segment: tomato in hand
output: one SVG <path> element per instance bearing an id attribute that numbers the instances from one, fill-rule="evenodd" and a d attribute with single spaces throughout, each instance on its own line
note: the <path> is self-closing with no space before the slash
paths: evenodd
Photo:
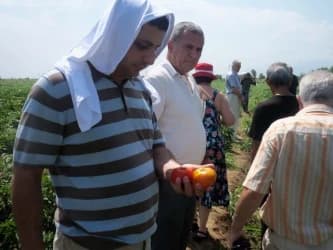
<path id="1" fill-rule="evenodd" d="M 217 175 L 215 169 L 211 167 L 205 166 L 197 168 L 193 172 L 193 176 L 192 180 L 194 185 L 197 183 L 198 183 L 203 187 L 201 188 L 206 189 L 211 186 L 216 182 Z"/>
<path id="2" fill-rule="evenodd" d="M 171 174 L 171 181 L 174 183 L 176 183 L 176 179 L 179 177 L 181 179 L 186 176 L 188 177 L 191 182 L 192 180 L 193 171 L 192 168 L 178 167 L 180 168 L 177 168 L 173 169 L 172 173 Z"/>

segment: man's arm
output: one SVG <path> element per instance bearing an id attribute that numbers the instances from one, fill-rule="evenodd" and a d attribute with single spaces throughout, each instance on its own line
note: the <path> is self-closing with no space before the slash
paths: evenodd
<path id="1" fill-rule="evenodd" d="M 176 168 L 181 167 L 181 165 L 175 161 L 173 156 L 171 152 L 164 146 L 160 145 L 158 145 L 153 148 L 153 153 L 155 168 L 157 174 L 159 178 L 170 180 L 172 169 Z"/>
<path id="2" fill-rule="evenodd" d="M 251 161 L 252 163 L 254 159 L 260 145 L 260 143 L 261 141 L 253 139 L 252 141 L 251 148 Z"/>
<path id="3" fill-rule="evenodd" d="M 13 212 L 21 245 L 21 250 L 38 250 L 45 249 L 44 246 L 42 236 L 42 204 L 41 181 L 43 170 L 42 168 L 21 167 L 14 167 L 12 182 L 12 192 Z"/>
<path id="4" fill-rule="evenodd" d="M 235 212 L 233 216 L 233 220 L 229 231 L 228 240 L 230 246 L 231 246 L 233 242 L 239 238 L 242 234 L 242 230 L 247 221 L 252 215 L 255 211 L 260 205 L 265 195 L 251 190 L 244 187 L 239 200 L 237 204 Z"/>

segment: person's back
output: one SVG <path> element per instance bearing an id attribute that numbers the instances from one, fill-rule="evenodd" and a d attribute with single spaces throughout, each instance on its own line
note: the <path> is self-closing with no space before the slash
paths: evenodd
<path id="1" fill-rule="evenodd" d="M 296 97 L 289 92 L 289 88 L 291 77 L 287 67 L 282 63 L 272 63 L 267 70 L 267 76 L 266 81 L 272 92 L 273 96 L 270 98 L 257 105 L 254 112 L 248 135 L 252 139 L 251 158 L 253 159 L 256 153 L 263 135 L 265 132 L 273 122 L 281 118 L 294 115 L 298 112 L 299 108 L 298 102 Z"/>
<path id="2" fill-rule="evenodd" d="M 300 111 L 295 117 L 291 117 L 285 118 L 273 123 L 266 137 L 266 141 L 265 146 L 276 146 L 280 149 L 277 156 L 275 153 L 272 157 L 279 157 L 274 167 L 275 175 L 273 183 L 272 181 L 271 193 L 263 208 L 263 219 L 268 226 L 278 234 L 289 239 L 305 244 L 317 244 L 324 241 L 329 237 L 333 237 L 332 213 L 330 208 L 333 204 L 333 153 L 333 113 L 333 109 L 319 105 L 317 106 L 313 105 Z"/>
<path id="3" fill-rule="evenodd" d="M 296 114 L 299 110 L 298 102 L 296 97 L 292 95 L 286 96 L 279 95 L 275 95 L 270 98 L 262 103 L 258 104 L 253 115 L 251 126 L 248 135 L 254 140 L 260 141 L 264 133 L 274 121 L 288 116 L 292 116 Z"/>

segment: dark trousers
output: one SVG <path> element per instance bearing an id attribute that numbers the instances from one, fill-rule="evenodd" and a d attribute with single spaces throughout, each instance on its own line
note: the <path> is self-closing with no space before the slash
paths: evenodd
<path id="1" fill-rule="evenodd" d="M 157 218 L 157 229 L 156 233 L 152 237 L 152 250 L 185 250 L 189 238 L 193 220 L 195 212 L 195 202 L 196 202 L 194 197 L 187 197 L 183 195 L 176 194 L 168 182 L 164 181 L 160 181 L 159 206 Z"/>

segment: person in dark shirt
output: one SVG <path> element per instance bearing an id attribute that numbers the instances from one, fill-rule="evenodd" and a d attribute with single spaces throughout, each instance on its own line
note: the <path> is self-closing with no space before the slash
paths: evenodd
<path id="1" fill-rule="evenodd" d="M 293 74 L 293 68 L 291 67 L 289 67 L 289 69 L 292 79 L 291 78 L 291 83 L 289 89 L 290 92 L 294 95 L 296 95 L 297 91 L 297 88 L 299 84 L 298 79 L 298 77 L 297 76 Z"/>
<path id="2" fill-rule="evenodd" d="M 273 96 L 267 100 L 259 104 L 255 109 L 250 128 L 248 136 L 252 138 L 252 142 L 251 159 L 253 160 L 261 141 L 263 135 L 268 128 L 275 120 L 296 114 L 299 109 L 298 102 L 296 96 L 292 94 L 289 90 L 290 83 L 291 79 L 291 75 L 288 69 L 284 63 L 273 63 L 267 70 L 267 76 L 266 81 L 272 92 Z"/>

